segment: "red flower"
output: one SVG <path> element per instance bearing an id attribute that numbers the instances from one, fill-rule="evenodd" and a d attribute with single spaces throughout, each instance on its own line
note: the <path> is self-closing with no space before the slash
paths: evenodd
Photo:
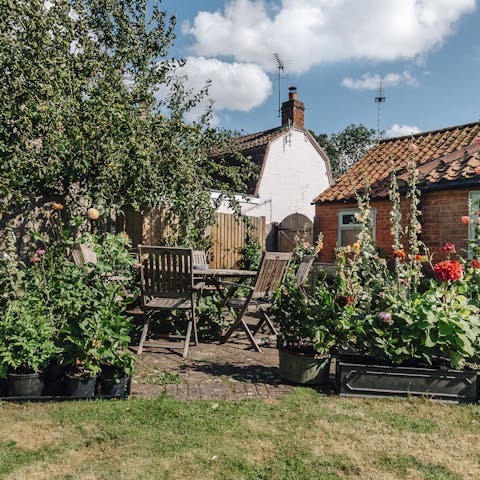
<path id="1" fill-rule="evenodd" d="M 456 253 L 456 248 L 454 244 L 450 243 L 446 243 L 441 249 L 441 251 L 447 252 Z"/>
<path id="2" fill-rule="evenodd" d="M 437 280 L 444 281 L 456 281 L 462 278 L 463 272 L 463 265 L 457 261 L 451 260 L 446 260 L 448 261 L 443 261 L 436 264 L 433 267 L 434 274 Z"/>
<path id="3" fill-rule="evenodd" d="M 396 250 L 393 253 L 394 258 L 398 258 L 403 261 L 404 260 L 406 259 L 406 254 L 404 250 L 400 249 Z"/>
<path id="4" fill-rule="evenodd" d="M 466 224 L 470 224 L 471 221 L 469 216 L 462 216 L 461 219 L 462 223 Z"/>
<path id="5" fill-rule="evenodd" d="M 478 174 L 480 174 L 480 166 L 477 166 L 475 169 L 475 173 Z"/>
<path id="6" fill-rule="evenodd" d="M 338 305 L 342 306 L 346 306 L 347 305 L 352 304 L 355 302 L 355 298 L 352 296 L 339 296 L 337 299 L 337 301 Z"/>
<path id="7" fill-rule="evenodd" d="M 427 261 L 427 257 L 424 255 L 418 254 L 416 255 L 415 256 L 415 260 L 416 260 L 420 262 L 425 262 Z"/>
<path id="8" fill-rule="evenodd" d="M 480 260 L 476 259 L 472 259 L 470 263 L 471 267 L 476 269 L 480 269 Z"/>

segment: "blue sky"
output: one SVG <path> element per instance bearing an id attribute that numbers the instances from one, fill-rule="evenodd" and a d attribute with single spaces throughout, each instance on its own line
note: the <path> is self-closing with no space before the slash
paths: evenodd
<path id="1" fill-rule="evenodd" d="M 446 127 L 480 120 L 480 14 L 478 0 L 162 0 L 161 7 L 177 17 L 176 42 L 171 54 L 187 58 L 186 72 L 190 88 L 199 89 L 208 78 L 213 81 L 209 96 L 215 101 L 215 126 L 251 133 L 278 126 L 278 86 L 273 53 L 278 52 L 288 68 L 281 84 L 281 99 L 286 100 L 290 84 L 297 86 L 299 99 L 305 103 L 305 127 L 319 133 L 338 132 L 352 123 L 362 123 L 371 128 L 377 128 L 377 107 L 374 100 L 379 79 L 384 81 L 386 101 L 381 108 L 381 127 L 391 136 Z"/>

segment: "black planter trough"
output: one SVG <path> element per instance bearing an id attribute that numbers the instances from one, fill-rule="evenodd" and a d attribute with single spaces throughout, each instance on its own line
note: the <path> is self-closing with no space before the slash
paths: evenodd
<path id="1" fill-rule="evenodd" d="M 477 370 L 462 370 L 440 369 L 423 367 L 386 364 L 368 356 L 348 354 L 340 354 L 336 361 L 335 387 L 340 396 L 353 397 L 374 397 L 407 396 L 422 397 L 458 403 L 469 403 L 477 401 Z"/>

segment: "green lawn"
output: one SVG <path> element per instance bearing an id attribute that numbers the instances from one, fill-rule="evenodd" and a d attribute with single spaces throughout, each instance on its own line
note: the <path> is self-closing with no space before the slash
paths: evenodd
<path id="1" fill-rule="evenodd" d="M 280 401 L 255 401 L 225 402 L 201 401 L 185 403 L 166 398 L 154 400 L 102 401 L 47 404 L 0 404 L 0 479 L 193 479 L 197 480 L 220 479 L 280 480 L 329 479 L 422 479 L 435 480 L 480 479 L 480 406 L 447 405 L 419 400 L 368 400 L 321 396 L 309 389 L 296 389 L 294 393 Z"/>

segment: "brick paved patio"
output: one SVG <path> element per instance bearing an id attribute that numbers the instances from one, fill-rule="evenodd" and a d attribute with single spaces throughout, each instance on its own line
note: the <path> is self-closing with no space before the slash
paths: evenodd
<path id="1" fill-rule="evenodd" d="M 256 353 L 245 339 L 235 339 L 223 345 L 216 343 L 202 343 L 196 347 L 192 346 L 187 359 L 183 359 L 177 350 L 170 350 L 163 348 L 154 349 L 150 348 L 137 357 L 136 369 L 132 382 L 131 396 L 151 398 L 164 394 L 181 400 L 214 399 L 236 399 L 253 398 L 276 399 L 289 393 L 294 387 L 282 382 L 278 374 L 278 350 L 273 346 L 264 346 L 261 353 Z"/>

